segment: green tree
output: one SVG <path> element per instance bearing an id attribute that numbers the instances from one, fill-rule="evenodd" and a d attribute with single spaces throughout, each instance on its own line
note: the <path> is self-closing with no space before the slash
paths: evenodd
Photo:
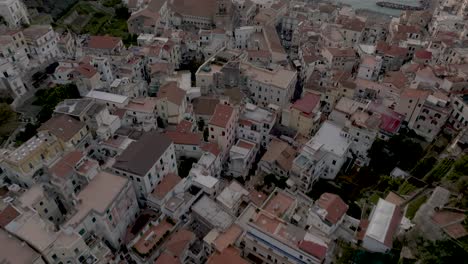
<path id="1" fill-rule="evenodd" d="M 6 123 L 14 116 L 14 112 L 9 105 L 4 103 L 0 103 L 0 126 L 5 124 Z"/>
<path id="2" fill-rule="evenodd" d="M 127 7 L 123 6 L 122 6 L 115 8 L 115 14 L 118 19 L 126 20 L 130 17 L 130 13 Z"/>
<path id="3" fill-rule="evenodd" d="M 452 241 L 448 240 L 441 240 L 433 242 L 425 240 L 420 240 L 418 246 L 419 258 L 422 263 L 433 264 L 442 264 L 453 263 L 468 264 L 468 252 Z"/>
<path id="4" fill-rule="evenodd" d="M 52 115 L 55 109 L 56 105 L 66 99 L 75 99 L 81 97 L 77 87 L 75 84 L 68 84 L 64 85 L 59 85 L 53 88 L 47 89 L 42 89 L 37 91 L 35 95 L 37 99 L 32 104 L 42 106 L 41 110 L 38 114 L 38 119 L 40 123 L 47 121 Z"/>
<path id="5" fill-rule="evenodd" d="M 205 121 L 201 118 L 200 118 L 197 124 L 198 124 L 198 129 L 199 131 L 203 131 L 205 126 Z"/>
<path id="6" fill-rule="evenodd" d="M 208 142 L 209 136 L 209 132 L 207 126 L 204 130 L 203 134 L 204 140 L 204 141 Z"/>

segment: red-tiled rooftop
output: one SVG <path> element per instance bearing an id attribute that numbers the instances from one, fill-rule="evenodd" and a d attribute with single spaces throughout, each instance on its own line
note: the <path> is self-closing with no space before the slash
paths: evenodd
<path id="1" fill-rule="evenodd" d="M 323 209 L 327 211 L 327 215 L 324 218 L 333 224 L 336 224 L 343 216 L 347 211 L 348 210 L 348 206 L 338 195 L 330 193 L 323 193 L 317 202 L 318 206 Z"/>
<path id="2" fill-rule="evenodd" d="M 312 93 L 306 93 L 304 97 L 296 101 L 292 106 L 292 108 L 294 108 L 302 112 L 307 114 L 311 114 L 316 107 L 320 102 L 320 95 L 319 95 Z"/>
<path id="3" fill-rule="evenodd" d="M 181 263 L 179 258 L 177 257 L 179 256 L 175 256 L 167 252 L 163 252 L 156 260 L 154 263 L 155 264 L 179 264 Z"/>
<path id="4" fill-rule="evenodd" d="M 183 120 L 177 125 L 176 130 L 176 131 L 181 132 L 190 132 L 192 131 L 193 123 L 187 120 Z"/>
<path id="5" fill-rule="evenodd" d="M 230 106 L 222 104 L 218 104 L 215 109 L 215 111 L 211 119 L 210 120 L 209 124 L 212 125 L 219 127 L 226 128 L 227 125 L 233 114 L 234 110 L 234 108 Z"/>
<path id="6" fill-rule="evenodd" d="M 181 106 L 184 100 L 185 100 L 186 92 L 178 86 L 177 82 L 168 82 L 159 89 L 157 96 L 159 98 L 167 98 L 167 100 L 177 105 Z"/>
<path id="7" fill-rule="evenodd" d="M 260 212 L 257 216 L 253 223 L 261 229 L 266 232 L 271 234 L 275 234 L 278 227 L 282 224 L 281 220 L 274 216 L 266 213 L 264 212 Z"/>
<path id="8" fill-rule="evenodd" d="M 165 220 L 158 224 L 150 227 L 137 242 L 136 242 L 134 246 L 135 250 L 141 254 L 146 254 L 150 252 L 154 245 L 161 239 L 164 234 L 165 233 L 169 231 L 173 228 L 173 225 L 169 223 Z"/>
<path id="9" fill-rule="evenodd" d="M 221 252 L 228 247 L 234 244 L 241 234 L 242 234 L 243 230 L 242 228 L 235 224 L 233 224 L 223 233 L 218 236 L 214 241 L 214 245 L 217 251 Z"/>
<path id="10" fill-rule="evenodd" d="M 202 135 L 199 133 L 184 132 L 174 131 L 166 131 L 165 135 L 171 139 L 174 143 L 174 144 L 185 145 L 197 145 L 197 146 L 201 145 L 202 139 Z"/>
<path id="11" fill-rule="evenodd" d="M 122 39 L 118 37 L 106 36 L 91 36 L 89 41 L 88 44 L 88 48 L 97 49 L 107 49 L 111 50 L 117 47 Z"/>
<path id="12" fill-rule="evenodd" d="M 312 241 L 309 241 L 303 240 L 298 243 L 298 247 L 302 250 L 315 257 L 319 259 L 319 260 L 323 260 L 326 256 L 327 252 L 327 247 L 324 246 L 319 244 Z"/>
<path id="13" fill-rule="evenodd" d="M 295 201 L 295 199 L 288 194 L 287 194 L 283 191 L 278 190 L 267 202 L 263 208 L 266 211 L 274 215 L 281 217 L 286 211 L 292 207 Z"/>
<path id="14" fill-rule="evenodd" d="M 399 207 L 397 205 L 393 214 L 384 240 L 384 244 L 389 247 L 391 247 L 393 242 L 394 235 L 395 235 L 398 229 L 400 223 L 403 217 L 402 213 Z"/>
<path id="15" fill-rule="evenodd" d="M 154 189 L 151 194 L 156 198 L 159 199 L 163 199 L 182 179 L 176 174 L 172 173 L 168 173 L 162 180 Z"/>
<path id="16" fill-rule="evenodd" d="M 0 227 L 4 228 L 7 225 L 17 217 L 21 214 L 14 208 L 10 205 L 8 205 L 4 210 L 0 212 Z"/>
<path id="17" fill-rule="evenodd" d="M 65 142 L 67 142 L 81 130 L 86 124 L 66 115 L 59 115 L 51 118 L 43 124 L 41 126 L 38 130 L 41 131 L 46 130 L 58 138 Z"/>
<path id="18" fill-rule="evenodd" d="M 244 140 L 239 140 L 236 145 L 236 146 L 247 149 L 252 149 L 256 146 L 254 145 L 256 144 L 248 142 Z"/>
<path id="19" fill-rule="evenodd" d="M 192 241 L 196 239 L 196 237 L 194 233 L 184 228 L 181 228 L 172 234 L 169 239 L 164 245 L 165 251 L 175 256 L 182 256 L 184 252 L 184 251 L 189 245 Z"/>
<path id="20" fill-rule="evenodd" d="M 429 60 L 432 59 L 432 52 L 425 50 L 421 49 L 423 50 L 419 50 L 415 52 L 414 56 L 419 59 Z"/>
<path id="21" fill-rule="evenodd" d="M 245 260 L 240 256 L 240 252 L 238 249 L 231 247 L 224 249 L 221 253 L 215 253 L 209 257 L 206 263 L 207 264 L 249 264 L 249 262 Z"/>
<path id="22" fill-rule="evenodd" d="M 218 155 L 222 152 L 221 151 L 219 147 L 216 143 L 211 142 L 209 143 L 203 144 L 201 148 L 203 151 L 212 153 L 215 156 L 220 156 Z"/>
<path id="23" fill-rule="evenodd" d="M 74 169 L 74 168 L 80 160 L 84 157 L 84 153 L 80 151 L 73 151 L 68 153 L 55 163 L 49 170 L 52 174 L 53 176 L 63 178 L 69 175 Z"/>

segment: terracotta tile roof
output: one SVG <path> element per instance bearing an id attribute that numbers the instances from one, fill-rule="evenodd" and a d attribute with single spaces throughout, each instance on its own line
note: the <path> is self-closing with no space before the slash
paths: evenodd
<path id="1" fill-rule="evenodd" d="M 42 124 L 38 131 L 42 131 L 44 130 L 48 131 L 55 136 L 65 142 L 67 142 L 72 139 L 72 137 L 79 133 L 82 128 L 85 127 L 85 123 L 84 123 L 66 115 L 60 115 L 50 118 L 46 123 Z"/>
<path id="2" fill-rule="evenodd" d="M 21 214 L 14 208 L 10 205 L 8 205 L 4 210 L 0 212 L 0 227 L 4 228 L 7 225 L 17 217 Z"/>
<path id="3" fill-rule="evenodd" d="M 442 227 L 450 224 L 462 222 L 465 218 L 465 216 L 463 213 L 445 210 L 441 210 L 443 211 L 437 211 L 433 213 L 432 219 L 436 224 Z"/>
<path id="4" fill-rule="evenodd" d="M 324 246 L 317 243 L 310 241 L 303 240 L 298 243 L 298 247 L 302 250 L 308 253 L 322 261 L 325 257 L 327 253 L 327 247 Z"/>
<path id="5" fill-rule="evenodd" d="M 243 229 L 239 226 L 235 224 L 233 224 L 224 232 L 217 237 L 214 242 L 214 245 L 217 251 L 222 252 L 222 251 L 230 246 L 232 246 L 243 232 Z"/>
<path id="6" fill-rule="evenodd" d="M 198 17 L 212 18 L 216 12 L 215 7 L 216 9 L 216 0 L 201 0 L 197 1 L 187 0 L 172 0 L 167 2 L 177 14 L 178 13 L 182 15 L 186 15 Z"/>
<path id="7" fill-rule="evenodd" d="M 247 149 L 251 149 L 255 147 L 255 144 L 244 140 L 239 140 L 236 144 L 236 146 Z"/>
<path id="8" fill-rule="evenodd" d="M 367 229 L 369 225 L 369 220 L 367 219 L 362 219 L 359 224 L 358 232 L 356 236 L 357 239 L 361 241 L 363 240 L 366 234 Z"/>
<path id="9" fill-rule="evenodd" d="M 402 213 L 399 207 L 397 206 L 392 217 L 389 225 L 386 234 L 385 238 L 384 243 L 386 246 L 390 247 L 392 246 L 393 238 L 397 231 L 401 221 L 403 217 Z"/>
<path id="10" fill-rule="evenodd" d="M 122 40 L 120 37 L 104 36 L 91 36 L 89 41 L 87 47 L 93 49 L 106 49 L 111 50 L 117 47 Z"/>
<path id="11" fill-rule="evenodd" d="M 422 49 L 417 51 L 416 51 L 414 55 L 416 58 L 426 60 L 431 60 L 432 58 L 432 52 Z"/>
<path id="12" fill-rule="evenodd" d="M 318 206 L 323 209 L 327 211 L 325 218 L 327 220 L 333 224 L 336 224 L 346 213 L 349 207 L 348 206 L 338 195 L 330 193 L 323 193 L 317 202 Z"/>
<path id="13" fill-rule="evenodd" d="M 307 114 L 311 114 L 316 107 L 320 102 L 320 95 L 319 95 L 312 93 L 306 93 L 303 97 L 295 102 L 292 106 L 292 108 L 296 109 L 302 112 Z"/>
<path id="14" fill-rule="evenodd" d="M 96 69 L 92 66 L 88 64 L 81 64 L 74 69 L 77 73 L 78 73 L 84 77 L 88 78 L 92 78 L 94 76 L 98 73 Z"/>
<path id="15" fill-rule="evenodd" d="M 226 128 L 226 127 L 234 112 L 234 108 L 230 106 L 222 104 L 218 104 L 215 109 L 214 113 L 209 122 L 209 124 L 215 126 L 219 127 Z"/>
<path id="16" fill-rule="evenodd" d="M 254 189 L 253 189 L 249 191 L 249 195 L 248 196 L 251 202 L 257 206 L 257 207 L 261 207 L 266 199 L 267 199 L 267 195 L 262 192 L 257 191 Z"/>
<path id="17" fill-rule="evenodd" d="M 176 127 L 176 131 L 184 133 L 188 132 L 192 132 L 193 123 L 187 120 L 182 120 Z"/>
<path id="18" fill-rule="evenodd" d="M 178 86 L 177 82 L 168 82 L 159 89 L 157 97 L 160 98 L 167 98 L 167 100 L 179 106 L 182 105 L 183 101 L 184 101 L 186 96 L 186 92 Z"/>
<path id="19" fill-rule="evenodd" d="M 150 97 L 147 97 L 143 98 L 137 98 L 130 101 L 125 107 L 126 110 L 130 111 L 134 111 L 148 113 L 154 113 L 156 108 L 156 100 L 153 100 L 155 99 Z"/>
<path id="20" fill-rule="evenodd" d="M 158 199 L 162 199 L 182 180 L 177 174 L 171 173 L 167 173 L 164 177 L 161 182 L 157 185 L 151 193 L 151 195 Z"/>
<path id="21" fill-rule="evenodd" d="M 75 167 L 80 160 L 85 156 L 83 152 L 75 150 L 75 151 L 70 152 L 68 153 L 55 163 L 49 170 L 50 173 L 55 177 L 63 178 L 68 176 L 73 172 Z"/>
<path id="22" fill-rule="evenodd" d="M 351 48 L 346 48 L 342 49 L 338 48 L 327 48 L 327 50 L 333 55 L 331 56 L 338 57 L 356 57 L 356 52 Z"/>
<path id="23" fill-rule="evenodd" d="M 464 237 L 468 235 L 468 232 L 464 226 L 460 223 L 456 223 L 456 224 L 449 225 L 443 228 L 443 229 L 448 235 L 454 239 L 458 239 Z"/>
<path id="24" fill-rule="evenodd" d="M 391 84 L 397 88 L 399 89 L 403 89 L 408 83 L 408 80 L 405 75 L 402 71 L 397 71 L 393 72 L 387 72 L 382 82 L 385 83 Z"/>
<path id="25" fill-rule="evenodd" d="M 197 115 L 206 115 L 210 116 L 214 114 L 217 105 L 218 105 L 220 101 L 218 98 L 206 97 L 201 97 L 194 99 L 192 103 L 194 108 L 194 113 Z"/>
<path id="26" fill-rule="evenodd" d="M 181 262 L 177 255 L 175 256 L 167 252 L 164 252 L 155 260 L 154 264 L 180 264 Z"/>
<path id="27" fill-rule="evenodd" d="M 171 224 L 166 221 L 168 220 L 163 220 L 158 224 L 150 227 L 143 235 L 135 244 L 134 247 L 136 251 L 142 254 L 146 254 L 151 251 L 152 247 L 156 245 L 157 242 L 161 239 L 164 234 L 165 233 L 170 231 L 174 226 Z M 151 234 L 152 234 L 152 236 L 150 240 L 146 240 L 146 238 Z"/>
<path id="28" fill-rule="evenodd" d="M 399 57 L 406 57 L 408 50 L 407 48 L 403 48 L 395 45 L 390 45 L 385 42 L 381 41 L 378 44 L 377 42 L 376 51 L 379 53 L 381 53 L 388 56 Z"/>
<path id="29" fill-rule="evenodd" d="M 175 143 L 173 144 L 182 145 L 193 145 L 200 146 L 202 142 L 202 137 L 201 133 L 182 132 L 176 131 L 166 131 L 165 135 L 169 138 Z"/>
<path id="30" fill-rule="evenodd" d="M 240 255 L 240 251 L 238 249 L 231 247 L 224 249 L 221 253 L 215 253 L 210 256 L 207 261 L 206 264 L 249 264 L 249 262 L 248 261 L 243 259 Z"/>
<path id="31" fill-rule="evenodd" d="M 212 143 L 207 143 L 202 145 L 201 149 L 204 151 L 209 152 L 216 156 L 219 156 L 221 152 L 219 146 L 215 143 L 210 142 Z"/>
<path id="32" fill-rule="evenodd" d="M 398 206 L 402 205 L 405 201 L 402 197 L 397 194 L 393 192 L 389 192 L 385 199 L 385 200 L 394 204 Z"/>
<path id="33" fill-rule="evenodd" d="M 271 197 L 264 206 L 263 209 L 268 212 L 272 214 L 277 216 L 281 216 L 289 209 L 293 206 L 295 202 L 295 198 L 285 192 L 281 190 L 278 190 L 276 194 Z"/>
<path id="34" fill-rule="evenodd" d="M 181 228 L 171 235 L 169 239 L 164 245 L 165 251 L 175 256 L 183 256 L 184 251 L 188 248 L 189 244 L 194 240 L 196 239 L 196 237 L 194 233 L 184 228 Z"/>

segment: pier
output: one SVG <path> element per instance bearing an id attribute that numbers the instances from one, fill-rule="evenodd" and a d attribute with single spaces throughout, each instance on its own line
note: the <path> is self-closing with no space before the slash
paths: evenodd
<path id="1" fill-rule="evenodd" d="M 425 8 L 422 6 L 413 6 L 396 3 L 381 1 L 382 2 L 377 2 L 376 5 L 387 8 L 402 10 L 412 10 L 419 11 L 417 10 L 422 10 Z"/>

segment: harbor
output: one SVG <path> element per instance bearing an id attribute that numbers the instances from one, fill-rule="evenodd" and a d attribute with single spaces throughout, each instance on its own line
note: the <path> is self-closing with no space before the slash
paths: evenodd
<path id="1" fill-rule="evenodd" d="M 421 5 L 422 6 L 417 6 L 407 5 L 398 3 L 383 1 L 381 2 L 377 2 L 376 5 L 380 7 L 395 9 L 399 10 L 403 10 L 407 11 L 408 10 L 412 10 L 417 11 L 426 9 L 425 8 L 425 7 Z"/>

